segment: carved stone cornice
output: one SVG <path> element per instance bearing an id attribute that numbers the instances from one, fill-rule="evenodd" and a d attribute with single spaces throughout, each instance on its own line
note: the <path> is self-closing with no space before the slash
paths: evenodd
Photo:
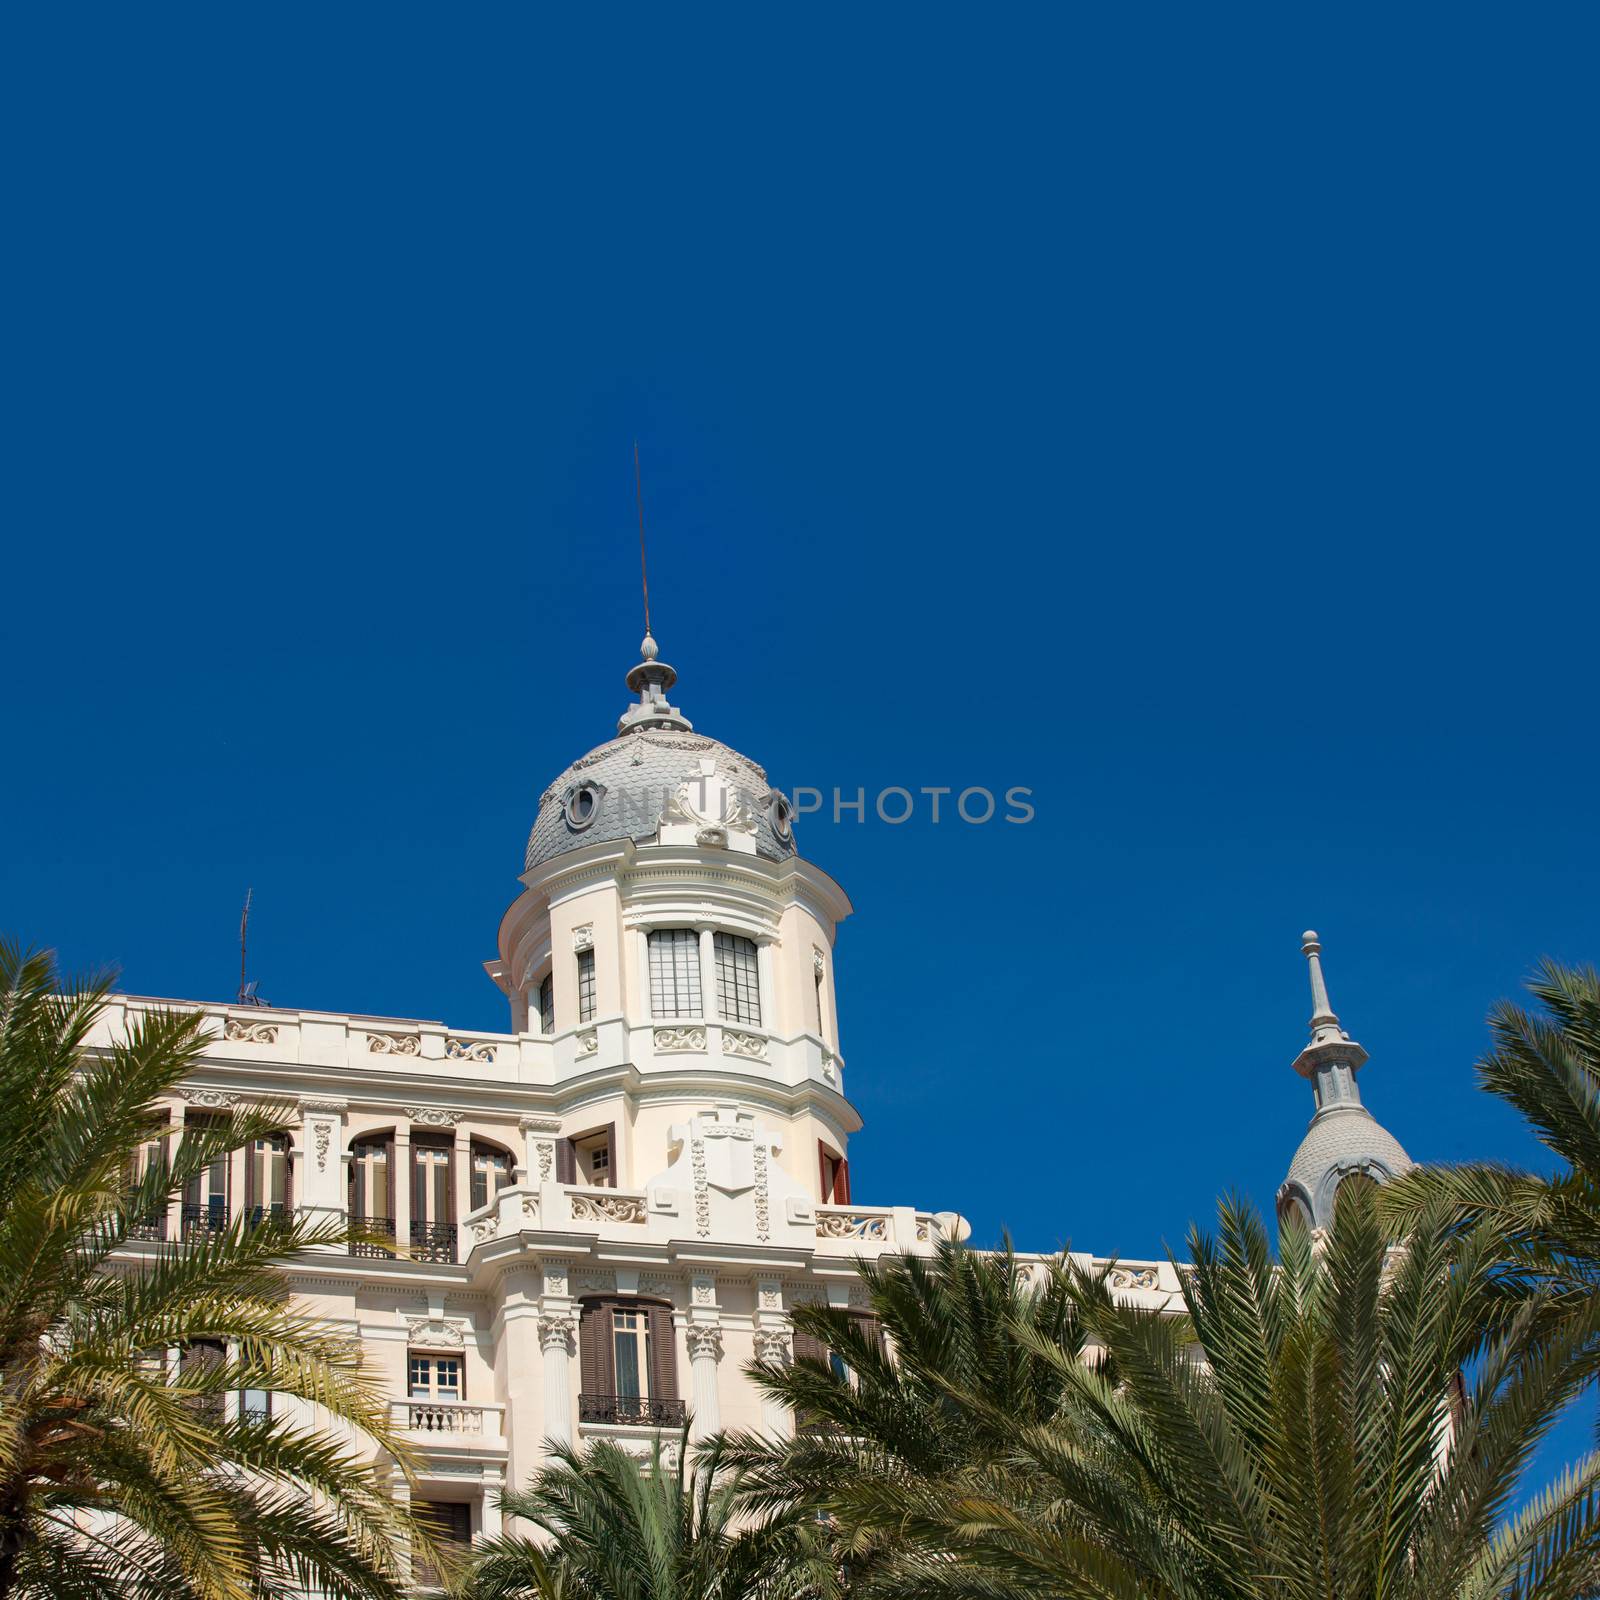
<path id="1" fill-rule="evenodd" d="M 214 1088 L 197 1087 L 193 1088 L 180 1088 L 179 1095 L 189 1105 L 204 1109 L 231 1109 L 237 1104 L 238 1096 L 233 1092 Z"/>
<path id="2" fill-rule="evenodd" d="M 322 1096 L 303 1096 L 297 1100 L 297 1108 L 304 1114 L 322 1113 L 327 1114 L 344 1113 L 348 1108 L 348 1100 L 340 1097 Z"/>
<path id="3" fill-rule="evenodd" d="M 461 1111 L 435 1107 L 422 1107 L 410 1106 L 406 1108 L 406 1117 L 414 1124 L 427 1127 L 455 1127 L 466 1113 Z"/>
<path id="4" fill-rule="evenodd" d="M 409 1322 L 407 1326 L 407 1341 L 409 1346 L 420 1348 L 458 1350 L 464 1347 L 464 1329 L 460 1323 L 443 1319 L 426 1318 Z"/>

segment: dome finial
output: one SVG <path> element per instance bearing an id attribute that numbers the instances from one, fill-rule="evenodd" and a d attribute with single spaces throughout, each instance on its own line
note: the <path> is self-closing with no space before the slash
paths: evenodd
<path id="1" fill-rule="evenodd" d="M 1339 1027 L 1339 1019 L 1332 1009 L 1321 964 L 1321 942 L 1315 930 L 1307 930 L 1301 935 L 1302 951 L 1308 962 L 1313 1004 L 1313 1012 L 1310 1024 L 1313 1042 L 1320 1043 L 1345 1037 Z"/>

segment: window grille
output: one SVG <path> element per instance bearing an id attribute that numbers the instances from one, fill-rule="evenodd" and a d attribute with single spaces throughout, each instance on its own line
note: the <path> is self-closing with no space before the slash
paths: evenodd
<path id="1" fill-rule="evenodd" d="M 595 961 L 593 949 L 579 952 L 577 958 L 578 996 L 579 1006 L 578 1019 L 581 1024 L 594 1020 L 596 1006 L 595 993 Z"/>
<path id="2" fill-rule="evenodd" d="M 724 1020 L 755 1026 L 761 1026 L 761 1014 L 757 950 L 753 941 L 740 936 L 719 932 L 714 935 L 714 943 L 720 1012 Z"/>
<path id="3" fill-rule="evenodd" d="M 649 961 L 652 1016 L 657 1019 L 691 1017 L 700 1017 L 702 1013 L 698 934 L 689 929 L 663 929 L 649 933 Z"/>
<path id="4" fill-rule="evenodd" d="M 547 974 L 540 985 L 538 994 L 540 1021 L 540 1032 L 545 1035 L 553 1034 L 555 1030 L 553 974 Z"/>

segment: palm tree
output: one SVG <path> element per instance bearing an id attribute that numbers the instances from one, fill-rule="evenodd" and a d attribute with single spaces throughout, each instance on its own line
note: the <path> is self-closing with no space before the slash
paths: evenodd
<path id="1" fill-rule="evenodd" d="M 1583 1316 L 1600 1306 L 1600 975 L 1591 967 L 1575 969 L 1545 961 L 1528 987 L 1547 1014 L 1532 1014 L 1508 1002 L 1496 1005 L 1489 1018 L 1494 1047 L 1478 1066 L 1480 1084 L 1518 1109 L 1540 1139 L 1564 1164 L 1565 1170 L 1550 1178 L 1486 1163 L 1417 1169 L 1383 1191 L 1382 1210 L 1398 1227 L 1406 1227 L 1428 1208 L 1442 1204 L 1465 1226 L 1485 1222 L 1501 1235 L 1508 1271 Z"/>
<path id="2" fill-rule="evenodd" d="M 582 1453 L 561 1446 L 527 1489 L 503 1494 L 502 1510 L 551 1536 L 548 1544 L 509 1534 L 485 1545 L 474 1566 L 471 1593 L 475 1600 L 823 1600 L 837 1589 L 824 1531 L 799 1508 L 759 1524 L 738 1524 L 739 1477 L 728 1469 L 723 1441 L 713 1439 L 691 1462 L 686 1432 L 676 1451 L 676 1466 L 658 1438 L 650 1462 L 643 1465 L 610 1441 L 597 1441 Z"/>
<path id="3" fill-rule="evenodd" d="M 795 1491 L 833 1519 L 846 1547 L 866 1540 L 879 1552 L 860 1592 L 897 1597 L 1125 1597 L 1136 1600 L 1555 1600 L 1589 1594 L 1600 1579 L 1600 1468 L 1586 1462 L 1505 1524 L 1530 1454 L 1577 1383 L 1570 1337 L 1533 1333 L 1537 1301 L 1506 1318 L 1491 1231 L 1454 1229 L 1443 1213 L 1429 1211 L 1398 1250 L 1381 1228 L 1370 1192 L 1353 1185 L 1323 1246 L 1290 1225 L 1275 1262 L 1259 1215 L 1224 1202 L 1217 1239 L 1193 1232 L 1180 1302 L 1161 1310 L 1117 1303 L 1101 1277 L 1069 1270 L 1073 1336 L 1056 1342 L 1019 1324 L 1018 1334 L 1054 1375 L 1059 1400 L 1051 1413 L 1013 1412 L 1005 1389 L 988 1392 L 967 1372 L 917 1374 L 907 1387 L 944 1394 L 976 1447 L 967 1466 L 925 1474 L 870 1427 L 859 1395 L 886 1380 L 867 1363 L 824 1384 L 820 1363 L 802 1378 L 762 1373 L 767 1388 L 805 1402 L 835 1430 L 836 1470 L 826 1485 L 809 1470 L 810 1443 L 770 1448 L 769 1493 L 796 1456 Z"/>
<path id="4" fill-rule="evenodd" d="M 131 1237 L 209 1165 L 280 1124 L 267 1112 L 239 1112 L 220 1125 L 188 1129 L 176 1148 L 135 1177 L 154 1102 L 175 1089 L 206 1043 L 199 1015 L 150 1014 L 105 1052 L 86 1050 L 85 1039 L 109 989 L 105 980 L 62 985 L 50 957 L 0 941 L 0 1597 L 234 1600 L 315 1588 L 333 1597 L 389 1597 L 403 1592 L 398 1550 L 411 1530 L 365 1462 L 326 1433 L 286 1415 L 262 1418 L 227 1398 L 247 1388 L 290 1398 L 356 1428 L 407 1464 L 376 1389 L 360 1374 L 352 1347 L 288 1306 L 274 1264 L 312 1245 L 344 1242 L 343 1227 L 244 1217 L 191 1243 L 126 1248 Z M 172 1353 L 199 1350 L 213 1359 L 173 1361 Z"/>
<path id="5" fill-rule="evenodd" d="M 972 1468 L 1009 1452 L 1019 1427 L 1040 1424 L 1057 1414 L 1065 1386 L 1054 1353 L 1082 1354 L 1083 1335 L 1064 1261 L 1034 1266 L 1018 1262 L 1008 1245 L 998 1252 L 978 1252 L 941 1239 L 932 1257 L 889 1257 L 857 1263 L 870 1313 L 814 1304 L 796 1306 L 794 1364 L 757 1363 L 750 1369 L 761 1385 L 791 1408 L 799 1423 L 794 1439 L 783 1444 L 747 1434 L 729 1440 L 729 1456 L 741 1469 L 743 1502 L 764 1515 L 803 1502 L 833 1508 L 839 1486 L 893 1503 L 904 1484 L 960 1482 Z M 838 1555 L 852 1583 L 860 1588 L 895 1547 L 894 1535 L 876 1519 L 834 1518 Z"/>

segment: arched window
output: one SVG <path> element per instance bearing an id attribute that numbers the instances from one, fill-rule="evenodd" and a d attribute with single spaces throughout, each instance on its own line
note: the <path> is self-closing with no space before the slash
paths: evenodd
<path id="1" fill-rule="evenodd" d="M 1313 1226 L 1313 1218 L 1310 1207 L 1303 1195 L 1297 1190 L 1288 1190 L 1278 1200 L 1277 1213 L 1280 1228 L 1293 1223 L 1308 1229 Z"/>
<path id="2" fill-rule="evenodd" d="M 269 1216 L 280 1217 L 287 1215 L 291 1207 L 289 1138 L 287 1134 L 274 1134 L 253 1140 L 249 1148 L 246 1175 L 246 1204 L 249 1215 L 254 1222 Z"/>
<path id="3" fill-rule="evenodd" d="M 514 1163 L 509 1153 L 502 1149 L 474 1140 L 471 1145 L 470 1208 L 476 1210 L 485 1205 L 501 1190 L 511 1184 L 514 1173 Z"/>
<path id="4" fill-rule="evenodd" d="M 370 1231 L 393 1238 L 394 1228 L 394 1147 L 392 1134 L 387 1132 L 352 1141 L 348 1209 L 351 1217 Z M 355 1242 L 351 1248 L 355 1255 L 387 1255 L 379 1246 Z"/>
<path id="5" fill-rule="evenodd" d="M 720 1015 L 725 1020 L 760 1027 L 761 1011 L 757 948 L 751 939 L 717 931 L 714 941 Z"/>
<path id="6" fill-rule="evenodd" d="M 555 1032 L 555 1017 L 553 979 L 553 972 L 546 975 L 540 984 L 538 994 L 540 1029 L 541 1034 L 549 1035 Z"/>

